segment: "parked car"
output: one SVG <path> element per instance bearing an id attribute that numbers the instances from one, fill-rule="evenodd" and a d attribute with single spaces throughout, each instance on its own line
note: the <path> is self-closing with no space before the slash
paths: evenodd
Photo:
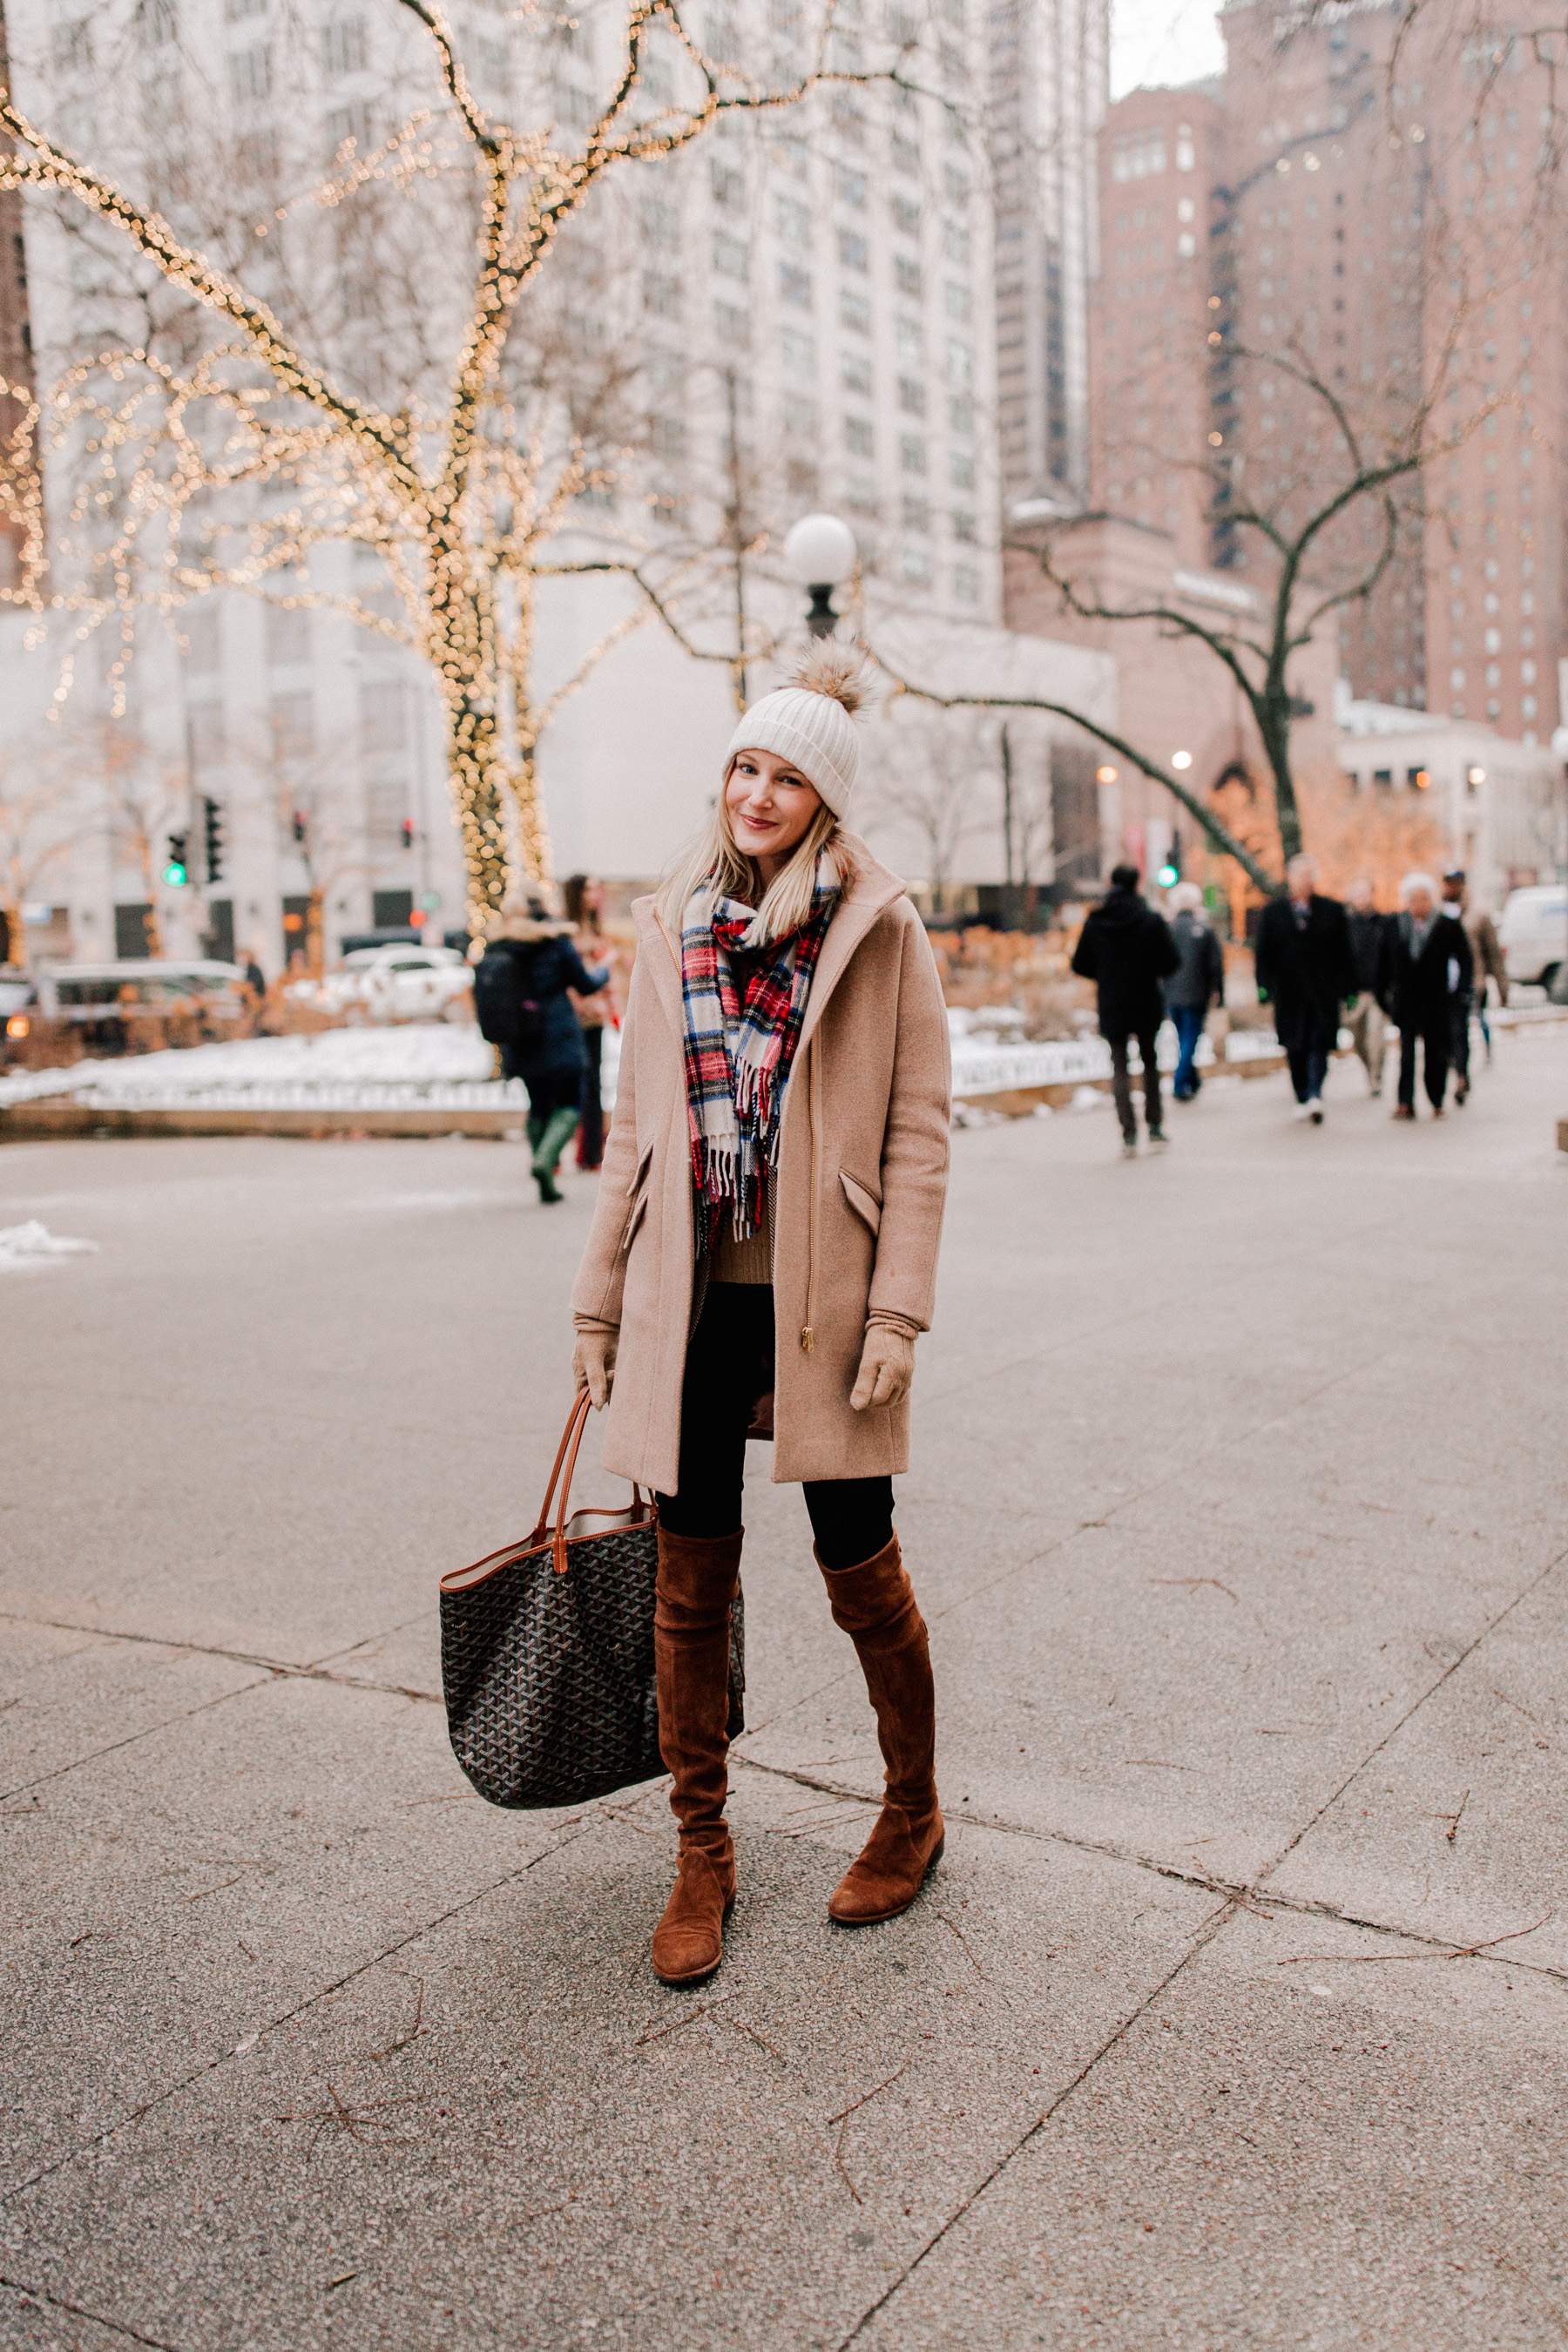
<path id="1" fill-rule="evenodd" d="M 184 1021 L 187 1036 L 219 1037 L 233 1034 L 247 1018 L 250 1008 L 242 973 L 236 965 L 216 961 L 136 959 L 94 964 L 43 965 L 37 974 L 35 1007 L 25 1016 L 39 1024 L 58 1024 L 79 1033 L 84 1046 L 98 1052 L 118 1053 L 139 1037 L 145 1044 L 150 1034 L 163 1043 L 167 1031 L 150 1031 L 145 1024 Z"/>
<path id="2" fill-rule="evenodd" d="M 243 975 L 237 966 L 218 961 L 130 960 L 121 961 L 42 967 L 37 979 L 39 1015 L 85 1025 L 103 1020 L 107 1013 L 168 1015 L 195 1009 L 217 1021 L 239 1020 L 247 1011 Z"/>
<path id="3" fill-rule="evenodd" d="M 291 1000 L 321 1011 L 374 1023 L 443 1018 L 456 1021 L 471 1018 L 472 968 L 459 952 L 447 948 L 395 945 L 359 950 L 347 954 L 339 969 L 319 980 L 299 980 L 289 982 L 285 992 Z"/>
<path id="4" fill-rule="evenodd" d="M 1498 928 L 1510 982 L 1539 983 L 1550 992 L 1568 952 L 1568 887 L 1562 883 L 1517 888 L 1507 898 Z"/>

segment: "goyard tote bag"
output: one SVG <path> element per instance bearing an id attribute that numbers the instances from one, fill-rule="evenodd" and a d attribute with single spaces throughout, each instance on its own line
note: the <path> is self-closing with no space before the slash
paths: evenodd
<path id="1" fill-rule="evenodd" d="M 440 1613 L 443 1685 L 453 1752 L 479 1793 L 499 1806 L 539 1809 L 580 1803 L 660 1775 L 654 1650 L 657 1520 L 655 1507 L 637 1486 L 626 1508 L 570 1510 L 570 1487 L 591 1402 L 584 1391 L 573 1403 L 533 1533 L 441 1580 Z M 738 1594 L 731 1612 L 730 1737 L 743 1729 L 743 1612 Z M 560 1486 L 554 1529 L 549 1517 Z"/>

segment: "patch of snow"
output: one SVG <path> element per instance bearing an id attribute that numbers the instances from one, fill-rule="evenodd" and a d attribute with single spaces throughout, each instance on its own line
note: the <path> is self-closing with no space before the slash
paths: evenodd
<path id="1" fill-rule="evenodd" d="M 40 1221 L 31 1220 L 21 1224 L 0 1229 L 0 1271 L 22 1270 L 54 1263 L 69 1256 L 96 1253 L 100 1244 L 92 1241 L 52 1235 Z"/>
<path id="2" fill-rule="evenodd" d="M 1069 1107 L 1072 1111 L 1080 1113 L 1097 1110 L 1110 1102 L 1111 1097 L 1102 1090 L 1088 1085 L 1082 1085 L 1076 1089 Z"/>

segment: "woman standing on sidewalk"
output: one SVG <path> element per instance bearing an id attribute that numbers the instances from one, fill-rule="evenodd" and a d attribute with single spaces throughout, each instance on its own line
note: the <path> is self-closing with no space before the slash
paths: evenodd
<path id="1" fill-rule="evenodd" d="M 906 1469 L 914 1339 L 929 1326 L 948 1160 L 949 1067 L 945 1012 L 930 944 L 902 887 L 843 825 L 857 771 L 858 658 L 825 645 L 785 688 L 753 705 L 735 729 L 719 803 L 704 836 L 656 898 L 636 903 L 638 942 L 599 1203 L 574 1297 L 576 1380 L 608 1413 L 605 1466 L 656 1491 L 659 1516 L 656 1643 L 660 1744 L 680 1832 L 678 1881 L 653 1940 L 653 1968 L 667 1983 L 689 1983 L 716 1968 L 737 1881 L 726 1820 L 729 1621 L 741 1560 L 743 1450 L 754 1412 L 772 1413 L 774 1481 L 802 1482 L 833 1617 L 859 1652 L 887 1769 L 886 1800 L 868 1843 L 829 1901 L 830 1916 L 848 1927 L 889 1917 L 912 1902 L 943 1843 L 934 1776 L 934 1701 L 926 1633 L 892 1528 L 892 1475 Z"/>

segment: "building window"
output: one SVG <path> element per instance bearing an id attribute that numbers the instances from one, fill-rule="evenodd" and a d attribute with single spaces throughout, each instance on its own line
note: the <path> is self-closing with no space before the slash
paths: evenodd
<path id="1" fill-rule="evenodd" d="M 959 224 L 950 220 L 943 223 L 943 247 L 946 259 L 954 266 L 967 268 L 971 260 L 971 240 L 969 232 Z"/>
<path id="2" fill-rule="evenodd" d="M 891 208 L 894 225 L 899 233 L 913 238 L 919 238 L 921 223 L 919 204 L 895 194 L 891 199 Z"/>
<path id="3" fill-rule="evenodd" d="M 1182 173 L 1190 172 L 1195 168 L 1195 152 L 1191 124 L 1182 123 L 1177 127 L 1175 154 L 1175 168 Z"/>
<path id="4" fill-rule="evenodd" d="M 838 247 L 840 263 L 844 268 L 863 273 L 868 269 L 868 250 L 867 239 L 859 234 L 841 228 L 838 232 Z"/>
<path id="5" fill-rule="evenodd" d="M 891 136 L 890 155 L 893 169 L 900 173 L 918 177 L 921 170 L 920 150 L 916 144 L 895 131 Z"/>
<path id="6" fill-rule="evenodd" d="M 1115 140 L 1112 155 L 1112 177 L 1118 181 L 1128 181 L 1163 173 L 1166 167 L 1165 131 L 1162 126 L 1126 135 Z"/>
<path id="7" fill-rule="evenodd" d="M 901 375 L 899 380 L 899 404 L 903 413 L 922 417 L 926 415 L 926 394 L 923 383 L 918 379 Z"/>
<path id="8" fill-rule="evenodd" d="M 848 171 L 840 166 L 836 173 L 836 191 L 838 200 L 858 210 L 866 205 L 868 194 L 868 183 L 864 174 Z"/>
<path id="9" fill-rule="evenodd" d="M 877 509 L 877 497 L 875 482 L 862 478 L 854 478 L 847 482 L 846 492 L 847 502 L 853 510 L 874 515 Z"/>
<path id="10" fill-rule="evenodd" d="M 776 199 L 776 230 L 781 239 L 796 246 L 808 247 L 811 241 L 811 217 L 809 209 L 804 203 L 781 194 Z"/>
<path id="11" fill-rule="evenodd" d="M 951 432 L 966 437 L 973 436 L 974 429 L 974 414 L 973 401 L 964 396 L 952 395 L 949 400 L 949 424 Z"/>
<path id="12" fill-rule="evenodd" d="M 972 489 L 975 483 L 975 465 L 973 454 L 967 451 L 954 450 L 950 453 L 949 463 L 950 480 L 954 488 Z"/>
<path id="13" fill-rule="evenodd" d="M 924 550 L 911 549 L 903 550 L 900 566 L 901 577 L 909 583 L 920 586 L 929 586 L 932 574 L 931 559 Z"/>
<path id="14" fill-rule="evenodd" d="M 969 386 L 973 378 L 973 352 L 969 345 L 951 339 L 946 345 L 946 370 L 949 382 L 961 386 Z"/>
<path id="15" fill-rule="evenodd" d="M 813 337 L 785 328 L 782 332 L 781 344 L 784 365 L 787 372 L 802 376 L 814 377 L 816 373 L 816 345 Z"/>
<path id="16" fill-rule="evenodd" d="M 895 277 L 898 289 L 900 293 L 919 299 L 922 292 L 922 276 L 919 263 L 900 255 L 895 257 Z"/>
<path id="17" fill-rule="evenodd" d="M 900 449 L 901 468 L 904 472 L 923 475 L 927 472 L 927 445 L 922 437 L 912 435 L 900 436 Z"/>
<path id="18" fill-rule="evenodd" d="M 322 31 L 324 69 L 331 79 L 364 70 L 367 62 L 365 31 L 363 17 L 352 16 L 328 23 Z"/>
<path id="19" fill-rule="evenodd" d="M 928 534 L 931 528 L 931 513 L 929 504 L 923 498 L 905 494 L 901 503 L 901 518 L 903 530 Z"/>
<path id="20" fill-rule="evenodd" d="M 741 170 L 715 160 L 710 166 L 710 186 L 714 202 L 729 209 L 742 209 L 746 201 L 746 183 L 744 174 Z"/>
<path id="21" fill-rule="evenodd" d="M 750 316 L 746 310 L 721 300 L 714 303 L 714 322 L 716 331 L 721 341 L 742 348 L 749 348 L 751 338 Z"/>
<path id="22" fill-rule="evenodd" d="M 809 272 L 796 266 L 781 262 L 779 266 L 779 287 L 781 298 L 785 303 L 795 307 L 808 309 L 812 306 L 812 285 Z"/>
<path id="23" fill-rule="evenodd" d="M 965 565 L 956 567 L 952 574 L 955 597 L 960 601 L 973 604 L 980 600 L 980 576 L 973 568 Z"/>
<path id="24" fill-rule="evenodd" d="M 744 282 L 749 278 L 749 250 L 744 243 L 721 232 L 716 232 L 713 240 L 713 267 L 716 272 Z"/>
<path id="25" fill-rule="evenodd" d="M 958 322 L 967 324 L 971 317 L 971 297 L 969 288 L 950 281 L 945 284 L 945 305 L 948 317 Z"/>
<path id="26" fill-rule="evenodd" d="M 645 275 L 643 281 L 643 306 L 646 312 L 667 317 L 679 311 L 680 299 L 680 285 L 678 279 L 652 273 Z"/>
<path id="27" fill-rule="evenodd" d="M 872 369 L 869 355 L 856 352 L 844 352 L 840 357 L 841 382 L 846 389 L 861 393 L 869 396 L 872 391 Z"/>
<path id="28" fill-rule="evenodd" d="M 977 542 L 977 519 L 972 512 L 954 510 L 952 520 L 953 535 L 957 541 L 971 543 Z"/>
<path id="29" fill-rule="evenodd" d="M 786 395 L 784 402 L 784 419 L 786 432 L 798 437 L 814 438 L 817 430 L 817 409 L 815 402 L 798 395 Z"/>
<path id="30" fill-rule="evenodd" d="M 871 331 L 871 309 L 868 298 L 847 289 L 840 291 L 839 310 L 841 323 L 847 330 L 869 337 Z"/>
<path id="31" fill-rule="evenodd" d="M 874 442 L 873 428 L 869 420 L 850 416 L 845 419 L 845 438 L 846 446 L 850 454 L 868 457 L 874 455 Z"/>

